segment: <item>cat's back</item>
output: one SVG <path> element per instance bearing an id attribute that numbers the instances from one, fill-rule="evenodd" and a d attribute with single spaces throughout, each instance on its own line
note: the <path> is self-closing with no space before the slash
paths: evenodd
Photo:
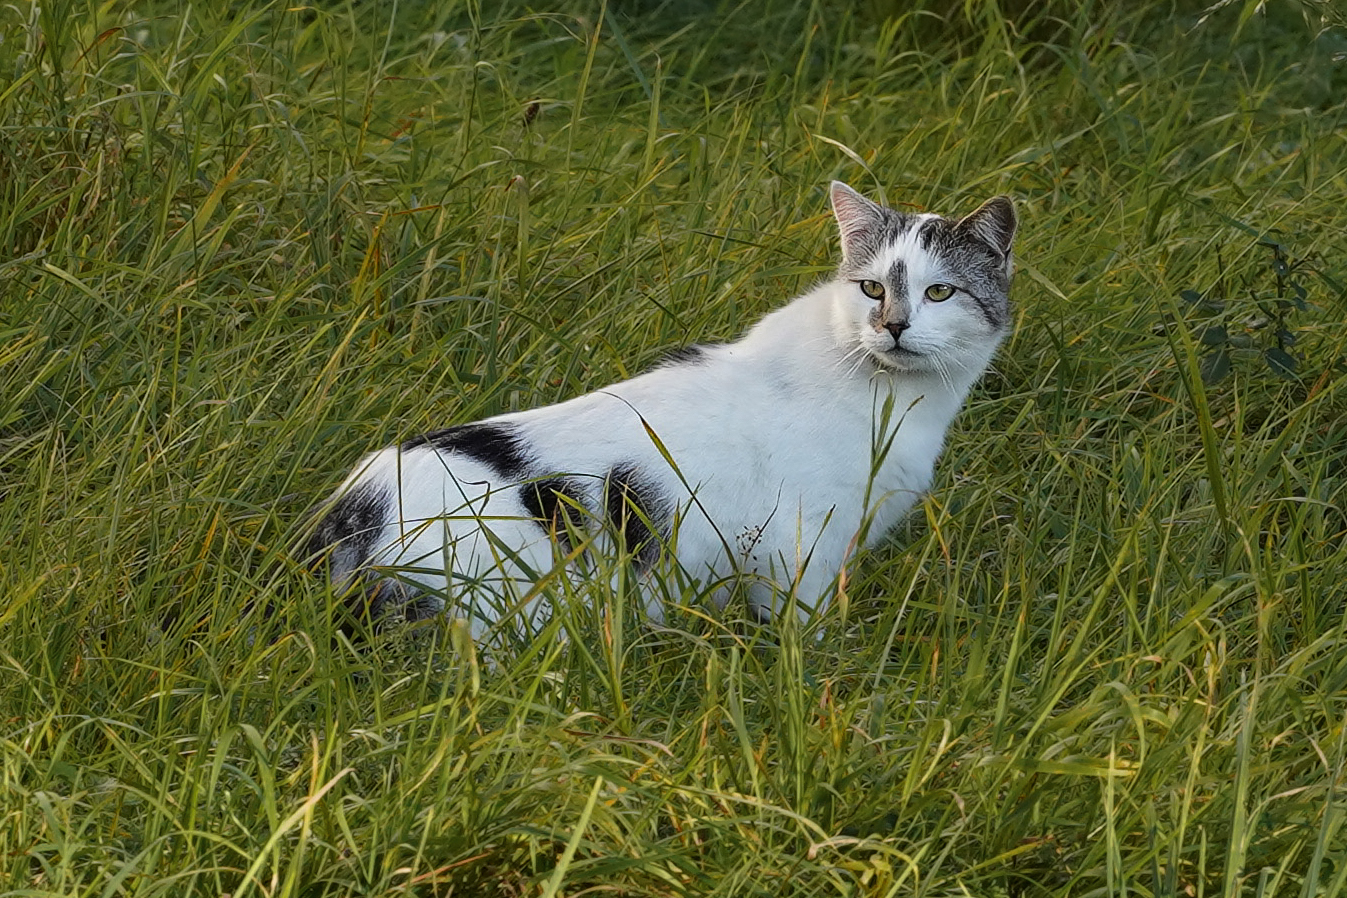
<path id="1" fill-rule="evenodd" d="M 657 458 L 694 469 L 713 469 L 718 465 L 763 462 L 770 456 L 832 443 L 856 428 L 868 427 L 872 391 L 841 358 L 827 328 L 825 299 L 814 291 L 765 317 L 743 339 L 730 343 L 695 345 L 676 351 L 650 371 L 558 404 L 501 416 L 500 421 L 522 428 L 544 456 L 599 463 L 625 453 L 634 459 Z"/>

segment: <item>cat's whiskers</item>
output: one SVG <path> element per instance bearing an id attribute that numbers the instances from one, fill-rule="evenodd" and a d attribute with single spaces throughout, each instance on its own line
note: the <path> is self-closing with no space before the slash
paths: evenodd
<path id="1" fill-rule="evenodd" d="M 817 345 L 829 343 L 837 345 L 837 339 L 830 333 L 826 333 L 812 337 L 803 341 L 799 344 L 802 348 L 811 348 Z"/>
<path id="2" fill-rule="evenodd" d="M 946 353 L 945 360 L 957 365 L 961 369 L 970 373 L 976 373 L 982 371 L 981 367 L 975 369 L 959 350 L 976 348 L 977 344 L 974 340 L 957 335 L 953 335 L 948 338 L 947 349 L 952 350 Z"/>
<path id="3" fill-rule="evenodd" d="M 866 347 L 857 343 L 854 347 L 836 359 L 831 370 L 842 372 L 844 382 L 859 371 L 865 360 L 867 352 Z M 844 365 L 848 366 L 843 370 Z"/>
<path id="4" fill-rule="evenodd" d="M 858 366 L 850 363 L 854 355 L 863 359 L 865 351 L 864 345 L 856 344 L 839 355 L 835 356 L 829 366 L 831 371 L 836 372 L 843 371 L 843 381 L 856 371 Z M 799 344 L 801 348 L 811 349 L 820 344 L 829 344 L 834 348 L 841 349 L 843 347 L 832 334 L 828 333 L 805 340 Z M 848 366 L 844 372 L 844 366 Z"/>
<path id="5" fill-rule="evenodd" d="M 863 350 L 857 352 L 855 361 L 845 373 L 846 378 L 851 378 L 860 372 L 868 360 L 868 353 Z"/>
<path id="6" fill-rule="evenodd" d="M 943 360 L 938 356 L 931 356 L 932 360 L 937 373 L 948 390 L 952 392 L 956 392 L 951 375 Z"/>

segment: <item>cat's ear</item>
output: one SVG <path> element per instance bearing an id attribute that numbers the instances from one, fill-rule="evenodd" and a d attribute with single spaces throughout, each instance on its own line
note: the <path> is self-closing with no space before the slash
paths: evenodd
<path id="1" fill-rule="evenodd" d="M 957 229 L 973 236 L 995 250 L 1004 258 L 1009 255 L 1017 225 L 1017 217 L 1013 202 L 1009 197 L 1002 195 L 988 200 L 980 207 L 957 223 Z"/>
<path id="2" fill-rule="evenodd" d="M 873 243 L 869 238 L 883 223 L 883 208 L 865 198 L 843 182 L 833 181 L 830 188 L 831 205 L 839 227 L 844 258 L 853 259 L 865 254 L 862 248 Z"/>

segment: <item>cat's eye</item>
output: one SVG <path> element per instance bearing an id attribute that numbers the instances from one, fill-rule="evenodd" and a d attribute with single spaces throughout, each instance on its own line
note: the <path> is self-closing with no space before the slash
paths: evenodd
<path id="1" fill-rule="evenodd" d="M 859 282 L 861 291 L 869 298 L 878 300 L 883 298 L 885 294 L 885 289 L 882 283 L 872 280 L 863 280 Z"/>
<path id="2" fill-rule="evenodd" d="M 936 283 L 931 285 L 926 289 L 925 294 L 926 298 L 935 302 L 941 302 L 946 300 L 954 294 L 955 290 L 951 285 L 940 283 Z"/>

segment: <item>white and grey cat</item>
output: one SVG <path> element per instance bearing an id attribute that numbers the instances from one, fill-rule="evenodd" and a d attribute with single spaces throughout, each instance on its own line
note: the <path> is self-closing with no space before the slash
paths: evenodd
<path id="1" fill-rule="evenodd" d="M 408 617 L 424 617 L 444 609 L 469 619 L 478 638 L 507 613 L 544 614 L 529 587 L 558 564 L 583 572 L 591 552 L 628 552 L 652 619 L 663 619 L 651 578 L 680 569 L 724 599 L 732 582 L 742 583 L 754 612 L 766 619 L 793 605 L 803 616 L 826 602 L 844 562 L 859 544 L 873 544 L 892 528 L 930 485 L 947 428 L 1010 326 L 1011 247 L 1018 220 L 1010 198 L 995 197 L 962 219 L 900 212 L 872 202 L 838 181 L 830 190 L 844 256 L 835 277 L 763 318 L 738 342 L 687 347 L 648 373 L 555 405 L 502 415 L 416 437 L 363 458 L 329 502 L 309 545 L 313 558 L 326 557 L 333 582 L 342 588 L 359 579 L 376 615 L 399 603 Z"/>

